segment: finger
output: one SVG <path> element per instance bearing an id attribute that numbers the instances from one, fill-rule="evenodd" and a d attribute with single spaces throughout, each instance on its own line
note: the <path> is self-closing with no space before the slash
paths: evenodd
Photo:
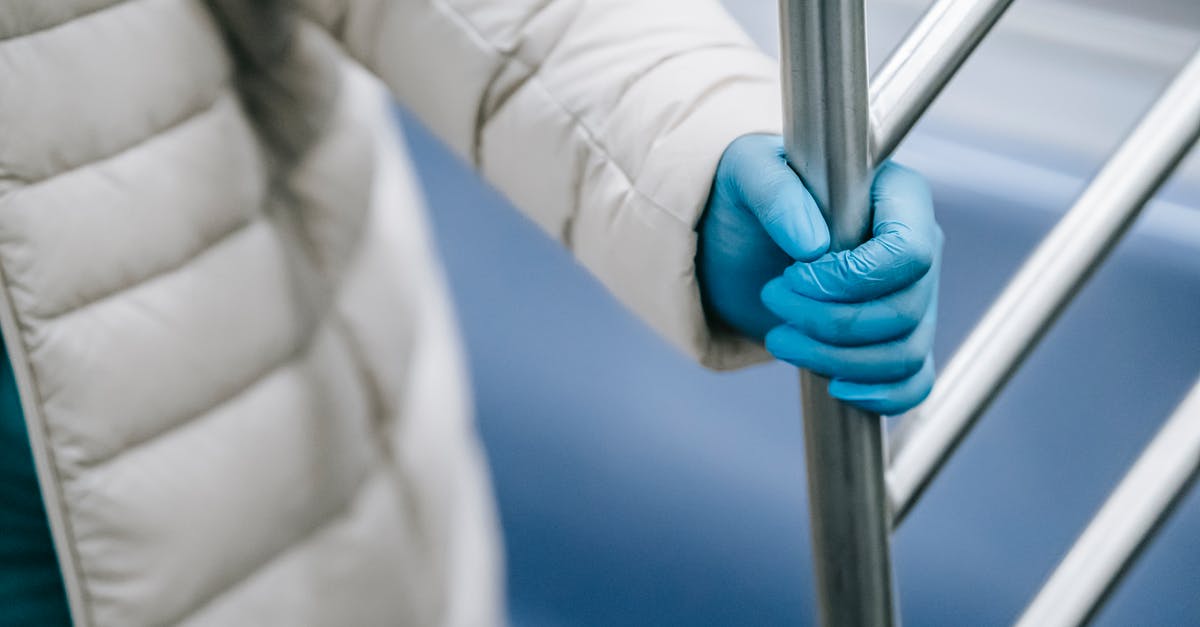
<path id="1" fill-rule="evenodd" d="M 825 343 L 847 347 L 881 343 L 905 337 L 913 332 L 930 309 L 936 288 L 938 272 L 936 268 L 909 287 L 876 300 L 857 304 L 835 303 L 812 299 L 791 290 L 786 279 L 778 278 L 767 283 L 761 294 L 763 304 L 772 313 L 788 324 L 799 328 L 812 338 Z"/>
<path id="2" fill-rule="evenodd" d="M 900 166 L 888 163 L 878 174 L 872 192 L 875 219 L 872 238 L 855 249 L 828 254 L 813 262 L 793 264 L 785 273 L 794 290 L 811 298 L 833 302 L 860 302 L 877 298 L 905 288 L 925 275 L 936 262 L 941 248 L 942 236 L 934 218 L 932 200 L 927 186 L 920 176 Z"/>
<path id="3" fill-rule="evenodd" d="M 883 383 L 900 381 L 911 377 L 920 370 L 926 357 L 931 351 L 936 314 L 926 315 L 912 334 L 904 338 L 885 343 L 854 347 L 834 346 L 815 339 L 793 326 L 782 325 L 771 330 L 765 338 L 765 346 L 772 355 L 784 361 L 833 379 L 844 379 L 858 383 Z"/>
<path id="4" fill-rule="evenodd" d="M 917 406 L 927 398 L 935 382 L 936 374 L 932 354 L 926 358 L 921 369 L 914 375 L 902 381 L 893 383 L 865 384 L 837 379 L 831 381 L 828 388 L 831 396 L 850 403 L 868 411 L 884 415 L 894 415 L 904 413 Z"/>
<path id="5" fill-rule="evenodd" d="M 747 211 L 756 217 L 773 241 L 793 259 L 810 260 L 818 258 L 828 250 L 829 240 L 828 228 L 813 198 L 800 179 L 787 164 L 782 142 L 780 136 L 756 135 L 742 138 L 729 148 L 734 154 L 727 155 L 733 168 L 732 187 L 734 198 Z"/>
<path id="6" fill-rule="evenodd" d="M 925 179 L 918 173 L 894 162 L 889 161 L 880 168 L 873 181 L 871 193 L 873 213 L 873 234 L 877 237 L 888 231 L 895 222 L 912 231 L 913 237 L 927 243 L 933 243 L 938 233 L 931 191 Z"/>

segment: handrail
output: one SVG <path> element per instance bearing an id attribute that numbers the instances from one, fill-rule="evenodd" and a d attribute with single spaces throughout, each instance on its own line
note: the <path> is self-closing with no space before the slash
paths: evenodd
<path id="1" fill-rule="evenodd" d="M 869 122 L 863 0 L 780 0 L 786 144 L 789 161 L 812 192 L 829 225 L 834 250 L 853 248 L 867 239 L 871 224 L 869 193 L 873 169 L 869 148 Z M 889 543 L 890 528 L 884 475 L 883 432 L 880 417 L 845 404 L 828 395 L 828 381 L 810 372 L 800 372 L 814 559 L 820 617 L 824 625 L 885 627 L 894 624 Z"/>
<path id="2" fill-rule="evenodd" d="M 801 376 L 814 560 L 821 623 L 832 627 L 894 625 L 888 528 L 898 525 L 993 398 L 1132 223 L 1143 207 L 1200 136 L 1200 49 L 1026 263 L 958 351 L 926 402 L 902 420 L 886 444 L 878 417 L 830 398 L 825 380 L 805 371 Z M 835 251 L 853 247 L 866 239 L 870 227 L 869 186 L 874 168 L 887 158 L 1005 10 L 1012 0 L 937 0 L 886 63 L 867 90 L 863 0 L 780 0 L 786 150 L 790 163 L 811 190 L 829 224 Z M 1089 617 L 1197 473 L 1200 452 L 1200 382 L 1196 391 L 1150 446 L 1031 606 L 1023 625 L 1074 625 Z M 885 444 L 895 450 L 889 464 L 883 457 Z M 1120 543 L 1110 545 L 1107 534 L 1117 534 Z"/>
<path id="3" fill-rule="evenodd" d="M 876 164 L 881 163 L 891 154 L 944 87 L 1010 5 L 1013 0 L 938 0 L 924 14 L 871 80 L 869 97 L 872 116 L 872 155 Z"/>
<path id="4" fill-rule="evenodd" d="M 928 399 L 898 425 L 889 444 L 892 454 L 888 472 L 890 496 L 897 526 L 969 430 L 1073 296 L 1121 238 L 1145 204 L 1200 137 L 1200 49 L 1172 83 L 1064 217 L 1029 258 L 951 360 Z"/>
<path id="5" fill-rule="evenodd" d="M 1155 436 L 1107 500 L 1018 621 L 1017 627 L 1072 627 L 1088 623 L 1103 602 L 1200 473 L 1200 380 L 1189 394 Z"/>

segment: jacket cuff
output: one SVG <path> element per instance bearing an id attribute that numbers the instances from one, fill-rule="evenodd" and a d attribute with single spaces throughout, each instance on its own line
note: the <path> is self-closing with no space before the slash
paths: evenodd
<path id="1" fill-rule="evenodd" d="M 625 186 L 589 185 L 599 193 L 620 188 L 625 198 L 582 198 L 582 206 L 616 205 L 620 209 L 607 215 L 608 224 L 575 224 L 574 233 L 589 240 L 573 242 L 576 254 L 625 304 L 642 315 L 656 331 L 709 368 L 730 369 L 768 360 L 770 356 L 758 343 L 708 321 L 702 305 L 695 263 L 698 240 L 696 228 L 705 208 L 718 163 L 727 146 L 738 137 L 753 133 L 781 133 L 782 112 L 777 63 L 756 49 L 713 50 L 711 54 L 694 54 L 671 67 L 672 87 L 688 104 L 678 117 L 665 123 L 669 130 L 657 137 L 636 175 Z M 715 75 L 725 77 L 718 86 L 702 84 Z M 596 176 L 618 176 L 602 166 Z"/>

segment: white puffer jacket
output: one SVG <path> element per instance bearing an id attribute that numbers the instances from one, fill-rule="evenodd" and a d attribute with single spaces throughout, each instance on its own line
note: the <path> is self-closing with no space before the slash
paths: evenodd
<path id="1" fill-rule="evenodd" d="M 714 2 L 703 0 L 304 0 L 301 41 L 310 58 L 341 57 L 318 134 L 299 161 L 280 174 L 234 80 L 235 62 L 222 29 L 203 0 L 3 0 L 0 5 L 0 319 L 15 371 L 74 620 L 79 625 L 134 627 L 149 625 L 490 625 L 502 622 L 495 519 L 470 420 L 454 328 L 412 173 L 389 125 L 387 104 L 373 75 L 656 329 L 709 365 L 725 368 L 759 355 L 747 343 L 711 335 L 703 318 L 693 267 L 696 223 L 722 148 L 742 133 L 779 131 L 777 71 Z"/>

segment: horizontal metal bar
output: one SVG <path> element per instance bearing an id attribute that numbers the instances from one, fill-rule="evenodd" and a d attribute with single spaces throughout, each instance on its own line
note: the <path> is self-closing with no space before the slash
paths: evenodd
<path id="1" fill-rule="evenodd" d="M 1013 0 L 939 0 L 931 6 L 871 80 L 870 89 L 870 109 L 872 113 L 872 154 L 876 164 L 886 160 L 954 74 L 1009 6 Z"/>
<path id="2" fill-rule="evenodd" d="M 1098 610 L 1132 563 L 1156 533 L 1200 473 L 1200 380 L 1142 453 L 1043 587 L 1017 623 L 1018 627 L 1073 627 L 1087 623 Z"/>
<path id="3" fill-rule="evenodd" d="M 1133 222 L 1143 206 L 1174 169 L 1200 134 L 1200 49 L 1055 228 L 1045 238 L 956 353 L 925 403 L 900 421 L 889 444 L 893 453 L 888 472 L 889 493 L 897 526 L 967 432 L 1074 295 Z"/>
<path id="4" fill-rule="evenodd" d="M 834 250 L 856 247 L 868 237 L 871 225 L 869 193 L 873 169 L 869 151 L 869 125 L 863 0 L 780 0 L 786 149 L 790 163 L 813 193 L 829 225 Z M 844 404 L 828 394 L 828 381 L 810 372 L 800 372 L 816 590 L 821 624 L 832 627 L 884 627 L 894 624 L 889 540 L 890 520 L 884 478 L 883 430 L 879 416 Z"/>

